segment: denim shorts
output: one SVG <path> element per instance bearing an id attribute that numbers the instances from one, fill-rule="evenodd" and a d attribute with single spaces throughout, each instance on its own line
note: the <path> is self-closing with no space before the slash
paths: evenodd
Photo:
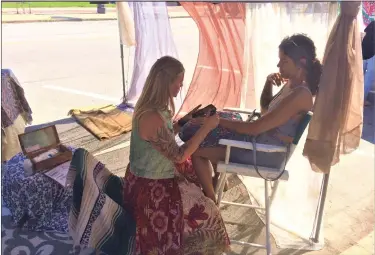
<path id="1" fill-rule="evenodd" d="M 286 153 L 282 152 L 267 153 L 265 152 L 256 152 L 256 162 L 257 166 L 267 167 L 271 168 L 275 168 L 279 169 L 284 168 L 284 162 L 286 158 Z M 254 165 L 253 151 L 239 148 L 236 148 L 232 147 L 231 149 L 230 158 L 230 162 L 234 163 L 250 165 Z"/>

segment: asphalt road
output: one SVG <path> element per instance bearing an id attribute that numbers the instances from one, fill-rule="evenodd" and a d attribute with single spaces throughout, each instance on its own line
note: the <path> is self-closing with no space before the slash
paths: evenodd
<path id="1" fill-rule="evenodd" d="M 33 111 L 34 125 L 66 117 L 68 111 L 73 108 L 87 107 L 120 102 L 123 94 L 121 67 L 119 36 L 117 21 L 88 21 L 82 22 L 25 23 L 21 24 L 2 24 L 2 68 L 9 68 L 13 71 L 25 90 L 26 96 Z M 185 82 L 189 85 L 197 60 L 199 39 L 198 30 L 193 20 L 189 19 L 171 19 L 172 30 L 180 59 L 184 63 L 186 70 Z M 134 49 L 125 49 L 125 72 L 129 82 L 131 81 Z"/>

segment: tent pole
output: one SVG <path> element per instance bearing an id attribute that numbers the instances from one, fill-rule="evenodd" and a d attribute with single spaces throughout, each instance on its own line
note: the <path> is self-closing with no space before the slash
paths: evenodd
<path id="1" fill-rule="evenodd" d="M 323 215 L 324 211 L 324 207 L 326 198 L 328 185 L 329 181 L 329 172 L 328 174 L 324 174 L 322 182 L 323 182 L 321 195 L 319 203 L 319 207 L 317 223 L 315 233 L 315 235 L 312 240 L 313 240 L 314 243 L 319 243 L 319 239 L 320 231 L 322 223 Z"/>
<path id="2" fill-rule="evenodd" d="M 126 85 L 125 81 L 124 64 L 124 60 L 123 45 L 124 44 L 120 43 L 120 49 L 121 59 L 121 63 L 122 69 L 121 67 L 122 72 L 122 76 L 123 90 L 123 102 L 126 102 L 127 101 L 126 94 Z"/>

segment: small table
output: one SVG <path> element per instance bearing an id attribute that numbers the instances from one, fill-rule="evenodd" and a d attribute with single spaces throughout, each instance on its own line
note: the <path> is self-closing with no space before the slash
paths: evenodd
<path id="1" fill-rule="evenodd" d="M 4 203 L 10 210 L 12 214 L 13 222 L 20 227 L 24 227 L 30 230 L 37 231 L 56 231 L 62 233 L 68 233 L 68 220 L 69 212 L 72 200 L 72 187 L 65 187 L 42 173 L 38 173 L 28 177 L 25 175 L 24 164 L 26 158 L 23 153 L 19 153 L 3 164 L 2 193 Z"/>
<path id="2" fill-rule="evenodd" d="M 14 74 L 10 69 L 1 69 L 1 117 L 2 139 L 2 156 L 1 154 L 2 161 L 7 161 L 13 156 L 21 150 L 18 140 L 18 134 L 24 133 L 25 125 L 32 123 L 32 112 L 24 94 L 24 90 Z"/>

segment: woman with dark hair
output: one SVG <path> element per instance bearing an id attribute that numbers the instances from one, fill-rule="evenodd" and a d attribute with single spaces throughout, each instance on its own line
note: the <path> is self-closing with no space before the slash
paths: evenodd
<path id="1" fill-rule="evenodd" d="M 198 150 L 192 156 L 193 165 L 206 195 L 210 198 L 214 198 L 214 189 L 212 181 L 212 166 L 215 170 L 216 163 L 225 159 L 225 147 L 218 144 L 219 139 L 229 139 L 250 142 L 255 141 L 262 144 L 283 145 L 291 143 L 296 133 L 296 128 L 302 116 L 313 108 L 313 99 L 317 92 L 322 70 L 322 66 L 316 56 L 316 49 L 313 41 L 304 34 L 296 34 L 284 39 L 279 46 L 279 73 L 271 74 L 267 77 L 261 96 L 261 117 L 254 122 L 246 122 L 226 118 L 220 118 L 219 126 L 210 132 Z M 285 158 L 285 153 L 268 153 L 256 152 L 257 165 L 269 167 L 280 167 Z M 245 149 L 231 148 L 230 162 L 253 165 L 253 152 Z M 189 137 L 200 124 L 200 120 L 196 119 L 185 125 L 180 136 L 185 140 Z M 277 94 L 273 96 L 273 87 L 284 85 Z"/>

